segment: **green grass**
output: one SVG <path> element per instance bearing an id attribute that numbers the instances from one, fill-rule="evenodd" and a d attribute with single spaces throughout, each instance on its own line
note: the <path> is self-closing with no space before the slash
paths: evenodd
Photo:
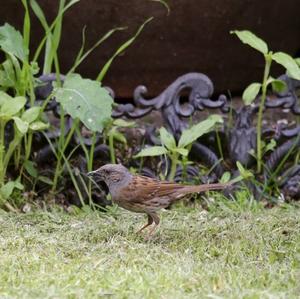
<path id="1" fill-rule="evenodd" d="M 236 203 L 224 204 L 216 203 L 208 213 L 199 207 L 178 207 L 161 213 L 162 219 L 161 227 L 152 240 L 146 241 L 134 232 L 145 222 L 145 217 L 122 210 L 114 210 L 106 215 L 88 210 L 73 215 L 58 211 L 37 211 L 25 214 L 16 214 L 0 211 L 0 298 L 7 298 L 299 298 L 300 290 L 300 208 L 288 206 L 262 210 L 257 204 L 240 209 Z"/>

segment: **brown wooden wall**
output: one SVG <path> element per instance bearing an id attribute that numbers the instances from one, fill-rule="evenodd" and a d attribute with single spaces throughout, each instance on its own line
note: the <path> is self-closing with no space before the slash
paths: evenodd
<path id="1" fill-rule="evenodd" d="M 91 45 L 102 35 L 110 29 L 119 26 L 128 26 L 128 30 L 117 33 L 108 41 L 97 49 L 79 69 L 83 76 L 94 78 L 106 61 L 113 53 L 116 48 L 130 37 L 144 20 L 151 16 L 156 17 L 144 30 L 136 42 L 121 56 L 116 59 L 103 83 L 110 86 L 115 90 L 118 97 L 131 97 L 134 87 L 141 84 L 148 86 L 150 95 L 156 95 L 180 75 L 193 71 L 202 72 L 208 75 L 213 81 L 217 92 L 228 91 L 239 92 L 253 80 L 260 80 L 262 75 L 263 60 L 260 54 L 240 43 L 236 37 L 230 35 L 229 31 L 233 29 L 247 29 L 252 30 L 267 41 L 272 49 L 286 51 L 292 55 L 300 54 L 300 19 L 299 15 L 300 3 L 295 0 L 242 0 L 169 0 L 171 11 L 168 17 L 164 7 L 158 3 L 145 0 L 82 0 L 66 13 L 63 29 L 63 37 L 59 52 L 62 70 L 66 72 L 72 64 L 81 44 L 81 29 L 86 25 L 87 45 Z M 8 22 L 22 29 L 23 10 L 20 0 L 1 0 L 0 23 Z M 50 21 L 55 14 L 57 8 L 58 0 L 39 0 L 40 4 L 44 9 Z M 32 47 L 35 47 L 43 31 L 38 22 L 34 20 L 33 27 Z M 283 70 L 276 68 L 274 73 L 278 74 Z"/>

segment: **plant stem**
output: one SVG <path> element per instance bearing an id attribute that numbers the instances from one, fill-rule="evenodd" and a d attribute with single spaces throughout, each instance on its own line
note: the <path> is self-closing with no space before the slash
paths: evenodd
<path id="1" fill-rule="evenodd" d="M 112 164 L 116 164 L 115 154 L 114 147 L 114 136 L 112 132 L 109 136 L 109 147 L 111 162 Z"/>
<path id="2" fill-rule="evenodd" d="M 1 120 L 0 121 L 0 186 L 2 186 L 4 182 L 4 177 L 5 177 L 3 161 L 4 157 L 5 147 L 4 137 L 5 133 L 5 121 Z"/>
<path id="3" fill-rule="evenodd" d="M 89 154 L 88 164 L 87 166 L 88 172 L 92 171 L 93 169 L 94 154 L 96 141 L 96 132 L 93 132 L 92 138 L 92 142 Z M 92 183 L 89 179 L 88 186 L 88 192 L 90 205 L 92 205 Z"/>
<path id="4" fill-rule="evenodd" d="M 93 166 L 94 154 L 96 142 L 96 132 L 93 132 L 92 138 L 92 142 L 89 155 L 88 166 L 88 171 L 92 171 Z"/>
<path id="5" fill-rule="evenodd" d="M 53 180 L 52 191 L 55 191 L 57 186 L 59 175 L 60 177 L 61 171 L 61 160 L 63 156 L 66 149 L 70 142 L 75 130 L 77 127 L 79 120 L 77 119 L 75 119 L 69 132 L 66 139 L 64 139 L 64 143 L 63 144 L 59 143 L 59 148 L 57 160 L 57 164 L 56 166 L 54 178 Z"/>
<path id="6" fill-rule="evenodd" d="M 16 135 L 15 136 L 13 140 L 14 141 L 11 141 L 7 151 L 5 154 L 3 164 L 3 173 L 5 176 L 7 168 L 11 158 L 15 151 L 17 146 L 19 145 L 22 139 L 22 135 L 19 135 L 19 134 L 15 132 Z"/>
<path id="7" fill-rule="evenodd" d="M 269 76 L 270 69 L 272 61 L 272 53 L 269 53 L 265 55 L 265 66 L 263 79 L 262 86 L 262 94 L 259 109 L 257 123 L 257 172 L 260 173 L 262 169 L 262 122 L 263 112 L 267 94 L 267 80 Z"/>
<path id="8" fill-rule="evenodd" d="M 222 144 L 221 139 L 219 133 L 219 132 L 216 128 L 216 134 L 217 146 L 222 160 L 224 161 L 224 158 Z"/>
<path id="9" fill-rule="evenodd" d="M 170 181 L 173 181 L 174 180 L 177 168 L 178 160 L 178 154 L 176 153 L 174 153 L 170 155 L 171 164 L 171 168 L 169 178 Z"/>

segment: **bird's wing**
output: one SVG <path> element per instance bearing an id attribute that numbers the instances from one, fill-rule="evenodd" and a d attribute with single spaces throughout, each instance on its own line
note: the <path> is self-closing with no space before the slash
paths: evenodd
<path id="1" fill-rule="evenodd" d="M 170 182 L 162 181 L 157 180 L 143 176 L 134 176 L 130 184 L 130 192 L 135 195 L 132 197 L 132 201 L 141 202 L 145 202 L 154 198 L 159 198 L 169 196 L 175 194 L 186 186 Z"/>

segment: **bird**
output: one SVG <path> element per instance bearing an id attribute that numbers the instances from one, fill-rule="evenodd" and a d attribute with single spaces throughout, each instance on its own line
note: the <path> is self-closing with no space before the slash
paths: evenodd
<path id="1" fill-rule="evenodd" d="M 174 202 L 189 194 L 203 192 L 210 190 L 218 190 L 223 189 L 231 185 L 230 183 L 222 183 L 195 185 L 185 185 L 167 181 L 163 181 L 139 175 L 134 175 L 130 173 L 128 169 L 121 164 L 107 164 L 86 174 L 95 182 L 104 181 L 108 188 L 111 195 L 112 201 L 121 207 L 127 210 L 138 213 L 146 213 L 149 221 L 137 232 L 139 233 L 154 223 L 154 225 L 147 236 L 150 237 L 159 225 L 160 219 L 157 213 L 160 209 L 166 208 Z"/>

